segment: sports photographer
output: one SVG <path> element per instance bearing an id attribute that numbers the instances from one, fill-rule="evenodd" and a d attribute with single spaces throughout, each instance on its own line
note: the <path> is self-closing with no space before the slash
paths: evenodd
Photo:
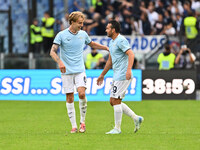
<path id="1" fill-rule="evenodd" d="M 194 63 L 196 59 L 195 55 L 192 53 L 190 48 L 186 48 L 188 47 L 185 45 L 183 45 L 180 50 L 175 60 L 175 64 L 178 66 L 175 66 L 179 69 L 193 69 L 194 67 Z"/>

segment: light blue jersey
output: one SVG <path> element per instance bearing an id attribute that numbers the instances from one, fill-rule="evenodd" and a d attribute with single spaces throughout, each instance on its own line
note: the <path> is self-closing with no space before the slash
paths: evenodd
<path id="1" fill-rule="evenodd" d="M 122 80 L 126 80 L 126 75 L 128 64 L 128 56 L 125 52 L 130 49 L 130 45 L 126 38 L 123 36 L 119 34 L 115 40 L 110 40 L 109 47 L 109 49 L 112 61 L 112 68 L 114 72 L 113 79 L 113 80 L 117 81 Z M 134 76 L 130 77 L 133 78 L 133 77 Z"/>
<path id="2" fill-rule="evenodd" d="M 69 28 L 66 29 L 58 33 L 55 38 L 53 43 L 56 44 L 60 45 L 61 50 L 60 51 L 60 57 L 64 64 L 66 68 L 66 73 L 64 74 L 69 74 L 80 73 L 85 71 L 85 67 L 83 57 L 83 50 L 86 43 L 88 45 L 91 41 L 90 37 L 88 35 L 85 31 L 81 30 L 76 34 L 70 32 Z"/>

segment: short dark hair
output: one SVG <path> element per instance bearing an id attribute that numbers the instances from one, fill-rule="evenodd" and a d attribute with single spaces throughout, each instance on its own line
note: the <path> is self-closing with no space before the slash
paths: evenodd
<path id="1" fill-rule="evenodd" d="M 170 49 L 170 45 L 169 44 L 165 44 L 165 49 L 168 51 L 172 50 Z"/>
<path id="2" fill-rule="evenodd" d="M 34 18 L 33 21 L 38 21 L 38 19 L 36 18 Z"/>
<path id="3" fill-rule="evenodd" d="M 121 27 L 119 22 L 115 20 L 112 20 L 107 23 L 112 25 L 111 28 L 114 28 L 117 34 L 118 32 L 119 34 Z"/>
<path id="4" fill-rule="evenodd" d="M 45 11 L 44 14 L 50 15 L 50 12 L 49 11 Z"/>

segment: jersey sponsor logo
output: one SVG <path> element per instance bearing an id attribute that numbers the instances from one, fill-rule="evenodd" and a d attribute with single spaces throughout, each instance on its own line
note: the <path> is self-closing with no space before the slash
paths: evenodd
<path id="1" fill-rule="evenodd" d="M 66 40 L 69 41 L 72 39 L 69 37 L 67 37 L 63 40 L 66 41 Z"/>

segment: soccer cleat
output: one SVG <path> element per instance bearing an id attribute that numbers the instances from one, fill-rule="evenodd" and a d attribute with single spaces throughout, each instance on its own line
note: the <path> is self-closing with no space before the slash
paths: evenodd
<path id="1" fill-rule="evenodd" d="M 122 132 L 116 128 L 115 128 L 113 129 L 108 132 L 105 133 L 107 134 L 120 134 Z"/>
<path id="2" fill-rule="evenodd" d="M 135 125 L 134 133 L 135 132 L 136 133 L 140 128 L 141 123 L 145 120 L 144 119 L 142 116 L 138 116 L 138 117 L 135 121 L 134 119 Z"/>
<path id="3" fill-rule="evenodd" d="M 73 129 L 69 132 L 72 133 L 77 133 L 78 132 L 77 128 L 71 128 Z"/>
<path id="4" fill-rule="evenodd" d="M 85 123 L 80 123 L 79 133 L 80 131 L 80 133 L 84 133 L 86 130 L 86 128 Z"/>

